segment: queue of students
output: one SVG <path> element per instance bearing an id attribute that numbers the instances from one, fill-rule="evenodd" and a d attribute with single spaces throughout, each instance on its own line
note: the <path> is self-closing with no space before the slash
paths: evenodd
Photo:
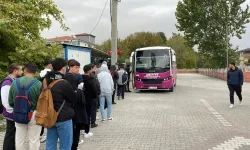
<path id="1" fill-rule="evenodd" d="M 116 88 L 118 98 L 119 100 L 121 96 L 124 100 L 124 92 L 127 76 L 123 66 L 121 66 L 119 72 L 114 65 L 109 70 L 106 62 L 103 62 L 101 66 L 97 70 L 96 65 L 92 64 L 85 65 L 83 69 L 84 74 L 80 74 L 80 63 L 74 59 L 67 61 L 61 58 L 57 58 L 52 61 L 45 61 L 45 69 L 40 72 L 39 79 L 34 78 L 38 71 L 36 64 L 32 63 L 27 63 L 23 69 L 21 65 L 13 63 L 9 68 L 9 74 L 1 84 L 1 103 L 3 106 L 3 115 L 6 119 L 6 132 L 3 145 L 3 150 L 26 150 L 24 143 L 26 138 L 28 138 L 28 150 L 38 150 L 41 143 L 46 141 L 46 150 L 56 150 L 58 141 L 61 150 L 78 150 L 78 145 L 84 142 L 80 140 L 81 132 L 82 130 L 84 138 L 88 138 L 94 135 L 89 129 L 99 126 L 96 123 L 96 115 L 98 104 L 100 104 L 101 120 L 103 122 L 113 120 L 112 115 L 112 104 L 115 104 L 114 100 Z M 48 85 L 53 84 L 50 90 L 52 95 L 54 108 L 58 114 L 57 119 L 53 127 L 47 129 L 47 137 L 43 136 L 44 132 L 44 127 L 37 125 L 36 121 L 37 105 L 41 91 L 45 90 L 43 84 L 45 83 Z M 107 106 L 107 115 L 104 111 Z M 69 67 L 67 72 L 67 66 Z"/>

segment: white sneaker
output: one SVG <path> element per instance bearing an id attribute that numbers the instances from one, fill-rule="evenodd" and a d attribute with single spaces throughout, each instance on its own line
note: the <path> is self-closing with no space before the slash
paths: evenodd
<path id="1" fill-rule="evenodd" d="M 232 103 L 229 108 L 233 108 L 234 106 Z"/>
<path id="2" fill-rule="evenodd" d="M 107 119 L 108 121 L 112 121 L 114 119 L 112 117 Z"/>
<path id="3" fill-rule="evenodd" d="M 78 144 L 79 145 L 85 142 L 83 141 L 85 140 L 80 140 Z"/>
<path id="4" fill-rule="evenodd" d="M 239 105 L 241 106 L 242 105 L 242 101 L 239 101 Z"/>
<path id="5" fill-rule="evenodd" d="M 93 134 L 93 133 L 89 132 L 87 135 L 85 132 L 84 136 L 85 138 L 89 138 L 94 135 Z"/>
<path id="6" fill-rule="evenodd" d="M 44 136 L 40 136 L 40 143 L 44 143 L 46 141 L 46 137 Z"/>
<path id="7" fill-rule="evenodd" d="M 99 118 L 100 117 L 96 116 L 96 120 L 99 120 Z"/>

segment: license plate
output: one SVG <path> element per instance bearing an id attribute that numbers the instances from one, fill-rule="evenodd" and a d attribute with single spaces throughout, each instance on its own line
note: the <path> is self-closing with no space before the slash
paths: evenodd
<path id="1" fill-rule="evenodd" d="M 152 90 L 157 89 L 157 87 L 150 87 L 148 88 Z"/>

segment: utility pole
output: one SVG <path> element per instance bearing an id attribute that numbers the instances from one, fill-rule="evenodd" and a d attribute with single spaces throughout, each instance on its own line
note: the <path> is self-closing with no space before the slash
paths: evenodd
<path id="1" fill-rule="evenodd" d="M 112 0 L 112 21 L 111 36 L 111 52 L 112 50 L 111 59 L 111 64 L 114 65 L 117 63 L 117 15 L 118 1 L 120 0 Z"/>
<path id="2" fill-rule="evenodd" d="M 229 36 L 228 38 L 229 30 L 228 32 L 229 28 L 229 17 L 228 16 L 231 6 L 230 7 L 230 2 L 228 1 L 226 1 L 226 4 L 228 9 L 226 13 L 226 37 L 225 35 L 226 40 L 225 38 L 226 44 L 225 43 L 226 47 L 226 51 L 227 55 L 226 57 L 227 57 L 226 61 L 228 62 L 226 62 L 227 66 L 226 68 L 230 67 L 229 66 L 229 48 L 228 50 Z"/>
<path id="3" fill-rule="evenodd" d="M 229 42 L 228 39 L 228 25 L 227 23 L 226 30 L 226 45 L 227 59 L 227 69 L 229 65 L 229 55 L 228 42 Z"/>

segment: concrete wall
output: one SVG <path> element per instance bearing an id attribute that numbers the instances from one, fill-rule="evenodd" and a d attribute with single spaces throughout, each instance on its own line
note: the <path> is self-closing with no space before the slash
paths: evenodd
<path id="1" fill-rule="evenodd" d="M 179 74 L 184 73 L 193 73 L 200 74 L 216 78 L 224 80 L 228 79 L 227 78 L 227 70 L 225 69 L 178 69 L 177 73 Z M 244 76 L 244 81 L 246 82 L 250 82 L 250 66 L 246 66 L 246 67 L 241 68 L 243 72 Z"/>

